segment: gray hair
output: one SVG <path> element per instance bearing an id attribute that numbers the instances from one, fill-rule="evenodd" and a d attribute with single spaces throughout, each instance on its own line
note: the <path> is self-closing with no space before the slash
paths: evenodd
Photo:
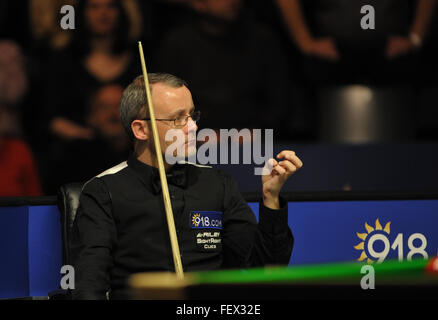
<path id="1" fill-rule="evenodd" d="M 144 80 L 143 75 L 139 76 L 124 90 L 120 106 L 120 115 L 122 124 L 131 141 L 134 141 L 134 136 L 131 127 L 132 122 L 137 119 L 142 119 L 148 116 L 148 108 L 145 90 Z M 173 88 L 178 88 L 184 86 L 188 87 L 187 83 L 183 80 L 173 75 L 165 73 L 148 73 L 149 84 L 163 83 Z M 151 90 L 152 92 L 152 85 Z"/>

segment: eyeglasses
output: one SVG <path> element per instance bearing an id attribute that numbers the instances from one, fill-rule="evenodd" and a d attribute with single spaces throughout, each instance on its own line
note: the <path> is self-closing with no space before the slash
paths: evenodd
<path id="1" fill-rule="evenodd" d="M 195 123 L 200 120 L 201 111 L 195 111 L 193 112 L 192 112 L 188 115 L 181 116 L 177 118 L 173 119 L 154 119 L 157 121 L 173 121 L 174 123 L 174 127 L 179 128 L 181 128 L 187 125 L 189 117 L 190 118 L 195 122 Z M 145 118 L 141 120 L 149 121 L 152 120 L 149 118 Z"/>

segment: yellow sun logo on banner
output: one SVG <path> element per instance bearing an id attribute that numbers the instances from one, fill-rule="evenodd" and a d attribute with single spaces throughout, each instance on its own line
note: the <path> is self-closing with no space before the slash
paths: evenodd
<path id="1" fill-rule="evenodd" d="M 197 213 L 193 215 L 192 218 L 192 223 L 195 227 L 199 227 L 198 226 L 200 222 L 200 218 L 202 216 L 198 213 Z"/>
<path id="2" fill-rule="evenodd" d="M 376 219 L 375 226 L 374 228 L 366 223 L 365 224 L 366 233 L 356 233 L 358 238 L 362 240 L 358 245 L 354 246 L 354 249 L 358 250 L 362 250 L 361 254 L 357 261 L 363 261 L 366 259 L 369 264 L 374 262 L 374 260 L 369 258 L 368 256 L 365 248 L 367 248 L 368 247 L 364 244 L 367 244 L 372 234 L 381 233 L 379 234 L 386 233 L 386 236 L 390 234 L 390 222 L 387 223 L 383 229 L 382 226 L 379 221 L 379 219 Z"/>

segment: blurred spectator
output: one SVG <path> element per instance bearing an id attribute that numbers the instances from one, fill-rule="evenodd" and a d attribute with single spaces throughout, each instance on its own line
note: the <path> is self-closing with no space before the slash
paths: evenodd
<path id="1" fill-rule="evenodd" d="M 418 73 L 421 75 L 420 80 L 421 85 L 427 84 L 429 85 L 433 83 L 436 86 L 438 83 L 438 40 L 438 6 L 437 4 L 433 17 L 434 17 L 431 26 L 428 38 L 428 41 L 426 41 L 420 57 L 421 63 L 421 68 Z"/>
<path id="2" fill-rule="evenodd" d="M 18 138 L 5 135 L 3 131 L 0 128 L 0 197 L 15 196 L 39 196 L 42 194 L 38 175 L 31 150 L 25 142 Z M 0 105 L 0 120 L 1 122 L 5 113 L 4 108 Z"/>
<path id="3" fill-rule="evenodd" d="M 183 21 L 187 21 L 190 17 L 192 11 L 187 4 L 192 0 L 150 0 L 148 1 L 139 1 L 139 4 L 143 21 L 143 27 L 142 32 L 143 44 L 150 44 L 151 47 L 155 47 L 157 43 L 159 43 L 163 36 Z M 148 67 L 152 66 L 150 58 L 148 62 Z"/>
<path id="4" fill-rule="evenodd" d="M 88 107 L 88 112 L 86 118 L 86 123 L 91 133 L 91 139 L 79 139 L 66 142 L 58 141 L 54 146 L 52 153 L 53 165 L 47 187 L 49 193 L 54 193 L 63 184 L 71 182 L 84 182 L 111 167 L 127 159 L 130 145 L 127 137 L 120 120 L 119 106 L 123 91 L 122 87 L 118 85 L 109 85 L 99 88 L 91 98 Z"/>
<path id="5" fill-rule="evenodd" d="M 138 61 L 136 52 L 129 34 L 131 22 L 128 17 L 120 0 L 85 0 L 78 2 L 76 13 L 77 19 L 76 24 L 77 28 L 74 33 L 71 45 L 58 56 L 51 68 L 52 73 L 47 84 L 47 96 L 49 124 L 50 130 L 57 136 L 64 139 L 92 139 L 92 132 L 85 124 L 86 104 L 92 92 L 102 85 L 110 83 L 115 83 L 125 86 L 141 71 Z"/>
<path id="6" fill-rule="evenodd" d="M 401 1 L 397 0 L 372 0 L 362 1 L 340 0 L 312 0 L 308 1 L 292 0 L 277 0 L 289 29 L 289 33 L 298 47 L 307 58 L 304 65 L 306 74 L 311 82 L 336 83 L 390 82 L 405 81 L 412 81 L 415 64 L 414 54 L 421 46 L 427 34 L 436 0 Z M 360 24 L 363 16 L 360 12 L 362 5 L 372 5 L 375 9 L 375 17 L 376 25 L 374 30 L 362 30 Z"/>
<path id="7" fill-rule="evenodd" d="M 121 123 L 119 107 L 124 88 L 117 85 L 109 85 L 99 89 L 92 97 L 90 104 L 90 109 L 87 118 L 87 123 L 93 130 L 98 139 L 105 140 L 110 149 L 117 153 L 124 153 L 129 148 L 129 142 Z"/>
<path id="8" fill-rule="evenodd" d="M 19 47 L 14 42 L 8 41 L 0 41 L 0 104 L 3 109 L 3 115 L 0 121 L 0 129 L 4 134 L 20 136 L 22 132 L 20 119 L 21 115 L 21 103 L 28 86 L 27 78 L 24 65 L 24 58 Z"/>
<path id="9" fill-rule="evenodd" d="M 66 48 L 72 40 L 75 30 L 63 30 L 60 26 L 61 15 L 60 12 L 61 7 L 65 5 L 77 5 L 80 0 L 29 0 L 30 23 L 32 32 L 32 37 L 37 47 L 46 47 L 50 50 L 61 50 Z M 142 20 L 139 8 L 138 0 L 122 0 L 121 4 L 126 12 L 130 22 L 130 29 L 128 35 L 129 39 L 138 39 L 140 36 Z"/>
<path id="10" fill-rule="evenodd" d="M 71 39 L 72 31 L 67 31 L 60 28 L 60 10 L 63 5 L 75 5 L 77 0 L 29 0 L 29 10 L 31 30 L 31 36 L 37 47 L 46 47 L 52 50 L 59 50 L 66 47 Z"/>
<path id="11" fill-rule="evenodd" d="M 187 81 L 194 95 L 195 103 L 203 114 L 201 127 L 215 128 L 281 128 L 280 121 L 284 121 L 290 107 L 289 100 L 287 65 L 282 47 L 275 35 L 264 25 L 257 22 L 245 8 L 242 0 L 191 0 L 190 5 L 195 11 L 196 15 L 181 25 L 174 28 L 164 39 L 157 53 L 156 59 L 157 71 L 164 71 L 178 75 Z"/>

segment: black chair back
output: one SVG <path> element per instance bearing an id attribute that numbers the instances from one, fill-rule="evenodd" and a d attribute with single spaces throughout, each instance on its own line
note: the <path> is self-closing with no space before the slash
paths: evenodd
<path id="1" fill-rule="evenodd" d="M 69 183 L 61 187 L 58 192 L 58 207 L 60 212 L 62 233 L 63 259 L 63 265 L 70 265 L 70 247 L 69 247 L 71 236 L 71 232 L 73 224 L 77 211 L 79 205 L 79 201 L 83 185 L 83 183 Z"/>

